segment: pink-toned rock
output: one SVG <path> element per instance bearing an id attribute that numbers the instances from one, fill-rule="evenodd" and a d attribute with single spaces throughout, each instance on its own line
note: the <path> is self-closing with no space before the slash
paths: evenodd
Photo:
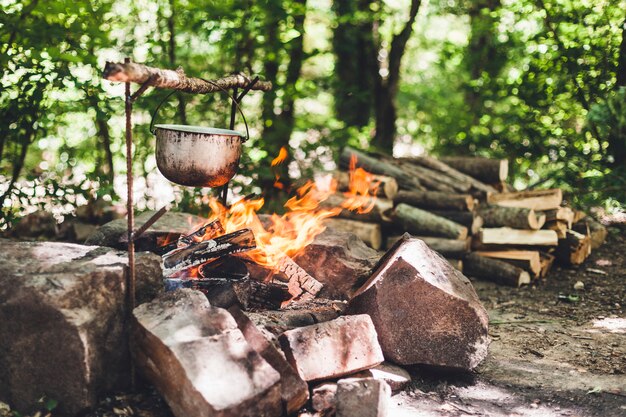
<path id="1" fill-rule="evenodd" d="M 390 404 L 391 389 L 386 382 L 372 378 L 346 378 L 338 381 L 336 399 L 336 417 L 384 417 L 388 415 Z"/>
<path id="2" fill-rule="evenodd" d="M 335 378 L 376 366 L 384 360 L 377 338 L 375 329 L 369 316 L 365 315 L 344 316 L 322 323 L 286 331 L 278 338 L 287 359 L 305 381 L 310 381 Z"/>
<path id="3" fill-rule="evenodd" d="M 469 280 L 420 240 L 405 234 L 390 250 L 381 261 L 371 277 L 349 302 L 347 313 L 352 314 L 370 314 L 376 328 L 381 346 L 387 359 L 402 365 L 425 364 L 467 370 L 475 368 L 486 356 L 489 342 L 488 331 L 488 315 L 478 298 Z"/>
<path id="4" fill-rule="evenodd" d="M 299 410 L 309 400 L 309 392 L 307 383 L 303 381 L 294 369 L 286 360 L 282 354 L 272 343 L 252 322 L 238 307 L 234 306 L 228 309 L 250 346 L 256 351 L 280 374 L 280 380 L 281 396 L 286 413 L 290 415 Z"/>
<path id="5" fill-rule="evenodd" d="M 360 378 L 372 378 L 384 381 L 388 384 L 393 392 L 398 392 L 411 382 L 411 376 L 406 370 L 396 365 L 384 361 L 383 363 L 373 368 L 367 370 L 361 371 L 351 377 Z"/>
<path id="6" fill-rule="evenodd" d="M 126 253 L 107 248 L 52 242 L 12 242 L 0 241 L 0 252 L 3 258 L 0 264 L 0 400 L 8 403 L 23 414 L 30 413 L 43 394 L 59 402 L 55 413 L 62 415 L 75 415 L 95 405 L 100 394 L 116 389 L 123 389 L 130 378 L 130 358 L 126 328 Z M 162 287 L 162 275 L 159 256 L 152 254 L 138 254 L 136 260 L 137 296 L 139 300 L 152 298 Z"/>
<path id="7" fill-rule="evenodd" d="M 204 294 L 198 291 L 183 289 L 168 293 L 135 309 L 133 328 L 134 339 L 133 352 L 139 370 L 155 385 L 177 417 L 198 417 L 279 416 L 282 411 L 280 391 L 280 375 L 247 342 L 232 316 L 226 310 L 210 306 Z"/>
<path id="8" fill-rule="evenodd" d="M 296 263 L 324 285 L 323 289 L 318 296 L 334 299 L 348 299 L 369 277 L 372 269 L 383 254 L 370 248 L 354 234 L 341 231 L 327 229 L 324 233 L 317 236 L 313 242 L 294 258 Z"/>
<path id="9" fill-rule="evenodd" d="M 336 404 L 336 400 L 337 384 L 333 382 L 328 382 L 319 385 L 313 388 L 312 392 L 311 401 L 313 410 L 320 412 L 324 412 L 331 414 L 335 410 Z"/>

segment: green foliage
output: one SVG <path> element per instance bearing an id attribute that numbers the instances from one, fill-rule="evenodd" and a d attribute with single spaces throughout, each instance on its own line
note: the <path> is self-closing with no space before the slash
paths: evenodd
<path id="1" fill-rule="evenodd" d="M 242 104 L 252 131 L 233 190 L 240 195 L 267 192 L 275 176 L 268 163 L 283 145 L 290 149 L 290 158 L 281 176 L 311 175 L 314 170 L 333 168 L 333 157 L 344 144 L 366 148 L 373 136 L 373 72 L 368 49 L 374 39 L 385 51 L 406 20 L 410 2 L 336 1 L 302 0 L 260 1 L 159 0 L 153 1 L 109 0 L 0 0 L 0 230 L 15 218 L 40 207 L 63 215 L 90 198 L 116 199 L 124 192 L 123 87 L 99 79 L 105 60 L 118 61 L 129 55 L 135 61 L 166 68 L 184 67 L 187 75 L 214 78 L 240 70 L 270 79 L 276 87 L 269 93 L 250 93 Z M 626 149 L 625 92 L 618 88 L 618 71 L 626 53 L 619 48 L 623 38 L 626 1 L 556 0 L 455 0 L 422 4 L 404 59 L 397 100 L 397 142 L 441 154 L 470 153 L 511 159 L 516 186 L 560 186 L 570 192 L 572 202 L 581 205 L 604 203 L 617 208 L 626 201 L 626 168 L 620 164 L 620 143 Z M 159 177 L 154 158 L 154 139 L 148 129 L 151 114 L 168 92 L 148 90 L 134 105 L 134 171 L 144 192 L 138 207 L 153 207 L 166 201 L 156 195 L 169 186 Z M 228 127 L 230 106 L 224 94 L 197 96 L 175 93 L 161 109 L 157 121 Z M 180 209 L 205 212 L 208 191 L 172 187 Z M 240 118 L 236 128 L 243 130 Z"/>

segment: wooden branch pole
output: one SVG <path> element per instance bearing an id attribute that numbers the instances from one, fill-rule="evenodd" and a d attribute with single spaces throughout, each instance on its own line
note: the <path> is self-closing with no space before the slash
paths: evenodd
<path id="1" fill-rule="evenodd" d="M 249 250 L 256 247 L 255 237 L 250 229 L 242 229 L 235 232 L 197 243 L 195 243 L 183 248 L 175 250 L 163 256 L 164 272 L 164 276 L 170 276 L 176 272 L 199 265 L 224 256 Z"/>
<path id="2" fill-rule="evenodd" d="M 165 89 L 171 89 L 189 93 L 202 94 L 211 93 L 236 88 L 246 88 L 252 80 L 249 76 L 238 74 L 232 75 L 209 82 L 199 78 L 187 77 L 182 69 L 173 70 L 161 69 L 131 62 L 117 63 L 107 62 L 103 72 L 103 78 L 112 81 L 129 83 L 132 82 Z M 269 91 L 272 87 L 272 83 L 267 81 L 257 81 L 252 88 L 254 90 Z"/>

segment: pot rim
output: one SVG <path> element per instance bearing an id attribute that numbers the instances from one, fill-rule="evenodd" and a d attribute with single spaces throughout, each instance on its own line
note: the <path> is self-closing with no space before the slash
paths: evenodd
<path id="1" fill-rule="evenodd" d="M 188 125 L 166 124 L 158 124 L 153 127 L 160 129 L 169 130 L 177 132 L 194 133 L 214 135 L 220 135 L 233 136 L 244 137 L 246 136 L 242 133 L 234 130 L 199 126 Z"/>

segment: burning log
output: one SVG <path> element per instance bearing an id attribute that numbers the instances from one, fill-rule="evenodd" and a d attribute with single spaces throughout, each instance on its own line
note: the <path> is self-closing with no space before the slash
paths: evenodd
<path id="1" fill-rule="evenodd" d="M 474 208 L 474 199 L 471 195 L 463 194 L 452 194 L 444 192 L 430 191 L 399 191 L 394 200 L 395 204 L 405 203 L 415 207 L 426 209 L 452 210 L 465 211 L 472 211 Z"/>
<path id="2" fill-rule="evenodd" d="M 237 74 L 229 76 L 209 82 L 205 80 L 197 78 L 190 78 L 186 76 L 182 68 L 175 70 L 165 70 L 131 62 L 127 63 L 119 63 L 107 62 L 103 72 L 103 78 L 112 81 L 123 82 L 146 83 L 151 86 L 178 90 L 190 93 L 203 94 L 227 90 L 231 88 L 245 88 L 250 84 L 251 80 L 248 76 L 241 74 Z M 267 81 L 258 81 L 250 88 L 253 90 L 270 91 L 272 87 L 272 83 Z"/>
<path id="3" fill-rule="evenodd" d="M 251 290 L 248 302 L 249 307 L 259 309 L 263 309 L 276 310 L 280 309 L 283 304 L 292 298 L 292 297 L 286 284 L 273 282 L 266 283 L 260 281 L 250 280 Z"/>
<path id="4" fill-rule="evenodd" d="M 505 193 L 495 194 L 488 196 L 487 201 L 490 204 L 506 207 L 516 207 L 532 209 L 538 211 L 558 209 L 561 205 L 562 201 L 562 189 L 550 189 L 548 190 L 540 190 Z"/>
<path id="5" fill-rule="evenodd" d="M 462 184 L 469 189 L 471 188 L 488 194 L 497 192 L 496 189 L 480 181 L 475 178 L 457 170 L 445 163 L 432 157 L 424 156 L 419 157 L 409 158 L 405 159 L 416 165 L 417 164 L 438 172 L 442 175 L 446 176 L 457 182 L 458 184 Z"/>
<path id="6" fill-rule="evenodd" d="M 505 285 L 516 287 L 530 283 L 530 277 L 529 273 L 518 267 L 503 261 L 482 256 L 475 252 L 468 255 L 464 260 L 464 271 L 467 275 Z"/>
<path id="7" fill-rule="evenodd" d="M 423 190 L 425 189 L 418 178 L 410 175 L 397 166 L 366 154 L 349 147 L 345 147 L 342 151 L 340 157 L 340 165 L 343 167 L 348 168 L 353 155 L 357 157 L 357 167 L 361 167 L 372 173 L 389 176 L 395 178 L 399 186 L 407 189 L 416 190 Z"/>
<path id="8" fill-rule="evenodd" d="M 536 213 L 533 209 L 513 207 L 489 206 L 478 210 L 478 214 L 483 218 L 485 227 L 509 227 L 517 229 L 526 229 L 537 230 L 542 228 L 546 220 L 546 215 L 542 213 Z"/>
<path id="9" fill-rule="evenodd" d="M 368 212 L 360 213 L 343 208 L 337 217 L 368 222 L 390 222 L 389 213 L 393 207 L 393 201 L 391 200 L 379 198 L 373 198 L 369 204 L 372 204 L 372 209 Z M 346 199 L 346 197 L 340 194 L 334 194 L 329 196 L 326 200 L 320 202 L 320 207 L 325 208 L 331 208 L 340 207 Z"/>
<path id="10" fill-rule="evenodd" d="M 417 235 L 426 235 L 464 240 L 468 237 L 467 228 L 442 217 L 437 216 L 426 211 L 401 203 L 395 209 L 392 215 L 394 222 L 401 226 L 410 233 Z"/>
<path id="11" fill-rule="evenodd" d="M 393 200 L 398 191 L 398 183 L 395 178 L 383 175 L 373 175 L 373 181 L 372 183 L 377 185 L 374 196 L 382 197 Z M 336 171 L 333 173 L 333 177 L 337 182 L 337 190 L 341 191 L 345 191 L 349 189 L 350 179 L 350 175 L 348 172 L 340 171 Z M 374 192 L 374 187 L 370 188 L 370 192 Z"/>
<path id="12" fill-rule="evenodd" d="M 160 247 L 154 252 L 162 256 L 177 249 L 188 246 L 193 243 L 203 240 L 212 239 L 225 232 L 223 227 L 219 220 L 216 219 L 200 227 L 192 233 L 185 235 L 181 235 L 177 241 Z"/>
<path id="13" fill-rule="evenodd" d="M 330 228 L 342 231 L 351 232 L 361 239 L 361 240 L 372 248 L 377 250 L 381 248 L 383 240 L 382 237 L 381 225 L 374 223 L 367 223 L 362 221 L 343 219 L 332 219 L 325 219 L 325 224 Z"/>
<path id="14" fill-rule="evenodd" d="M 238 231 L 211 239 L 196 243 L 191 244 L 186 247 L 174 250 L 163 256 L 164 270 L 165 276 L 171 276 L 173 273 L 208 262 L 227 255 L 254 249 L 256 246 L 254 235 L 250 229 L 243 229 Z"/>
<path id="15" fill-rule="evenodd" d="M 504 159 L 492 159 L 480 157 L 441 157 L 441 161 L 451 167 L 476 179 L 488 184 L 491 184 L 506 181 L 509 169 L 508 161 Z"/>
<path id="16" fill-rule="evenodd" d="M 479 230 L 483 227 L 484 221 L 482 217 L 476 214 L 476 212 L 464 211 L 438 210 L 428 210 L 432 213 L 438 216 L 443 217 L 454 222 L 462 225 L 468 228 L 469 233 L 473 235 L 479 232 Z"/>

